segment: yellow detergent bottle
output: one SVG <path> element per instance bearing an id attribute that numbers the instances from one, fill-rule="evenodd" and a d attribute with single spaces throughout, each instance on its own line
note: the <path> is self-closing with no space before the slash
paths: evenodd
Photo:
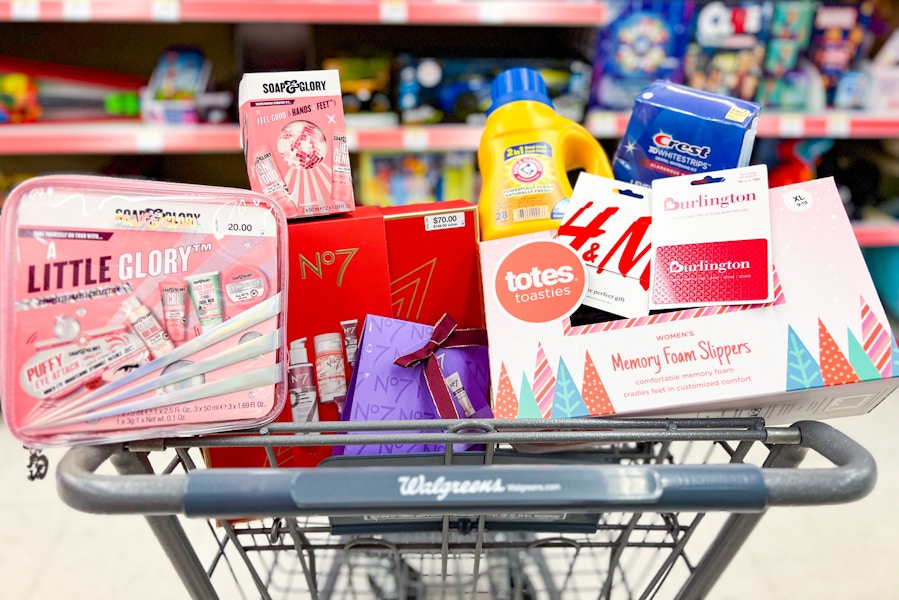
<path id="1" fill-rule="evenodd" d="M 565 211 L 572 190 L 567 172 L 581 169 L 593 174 L 612 178 L 612 172 L 606 154 L 593 136 L 579 124 L 556 113 L 542 78 L 537 71 L 527 68 L 513 68 L 500 73 L 494 81 L 492 88 L 492 102 L 478 151 L 478 161 L 482 179 L 482 189 L 478 205 L 481 240 L 486 240 L 558 228 Z"/>

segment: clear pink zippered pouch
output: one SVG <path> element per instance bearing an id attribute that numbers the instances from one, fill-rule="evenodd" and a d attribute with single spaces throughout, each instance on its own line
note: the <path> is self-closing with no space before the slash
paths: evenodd
<path id="1" fill-rule="evenodd" d="M 279 206 L 264 196 L 246 190 L 88 176 L 45 176 L 31 179 L 13 189 L 0 214 L 0 244 L 6 283 L 0 290 L 0 385 L 3 415 L 13 435 L 29 446 L 44 447 L 211 433 L 259 426 L 275 419 L 285 404 L 286 220 Z"/>

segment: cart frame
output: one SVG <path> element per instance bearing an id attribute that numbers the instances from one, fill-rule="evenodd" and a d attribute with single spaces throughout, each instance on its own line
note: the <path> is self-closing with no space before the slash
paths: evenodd
<path id="1" fill-rule="evenodd" d="M 429 551 L 441 557 L 443 579 L 460 536 L 450 534 L 450 515 L 469 515 L 473 540 L 459 545 L 474 559 L 472 597 L 480 575 L 481 555 L 516 545 L 505 535 L 490 541 L 488 515 L 507 511 L 517 514 L 656 514 L 669 519 L 681 513 L 729 512 L 724 523 L 675 596 L 680 599 L 705 597 L 769 507 L 847 503 L 865 497 L 875 485 L 877 470 L 873 457 L 860 445 L 824 422 L 802 421 L 788 427 L 766 427 L 762 419 L 682 419 L 608 418 L 601 419 L 539 420 L 388 421 L 377 423 L 274 424 L 248 435 L 177 438 L 74 448 L 67 452 L 57 470 L 58 493 L 70 507 L 94 514 L 143 514 L 193 599 L 220 597 L 180 521 L 179 515 L 217 519 L 224 533 L 219 544 L 233 546 L 249 569 L 259 597 L 269 598 L 269 581 L 253 569 L 248 551 L 260 551 L 258 542 L 250 549 L 228 518 L 271 517 L 270 549 L 296 550 L 311 597 L 330 597 L 333 581 L 315 578 L 315 544 L 306 537 L 299 519 L 316 516 L 410 515 L 443 519 L 440 534 Z M 200 469 L 188 452 L 192 448 L 264 446 L 273 465 L 274 447 L 405 443 L 443 443 L 447 451 L 424 465 L 398 465 L 388 456 L 374 458 L 389 466 L 348 466 L 338 469 Z M 707 443 L 726 449 L 726 462 L 715 464 L 676 463 L 666 459 L 673 444 Z M 495 460 L 510 446 L 533 448 L 567 444 L 568 452 L 527 457 L 557 457 L 555 465 L 502 464 Z M 382 545 L 399 557 L 405 548 L 422 550 L 425 546 L 394 544 L 390 536 L 361 536 L 344 545 L 341 552 Z M 626 597 L 653 597 L 690 536 L 682 534 L 644 592 Z M 798 469 L 809 449 L 835 464 L 835 468 Z M 482 444 L 474 464 L 459 460 L 470 453 L 453 452 L 453 444 Z M 156 474 L 149 458 L 167 450 L 176 454 L 169 466 Z M 757 465 L 746 461 L 751 449 L 761 446 L 767 452 Z M 621 449 L 653 449 L 645 459 L 628 457 Z M 613 566 L 598 597 L 611 597 Z M 346 481 L 365 491 L 364 499 L 345 493 Z M 613 565 L 624 546 L 608 544 Z M 119 474 L 95 473 L 108 460 Z M 543 546 L 567 545 L 569 538 L 560 535 Z M 406 576 L 397 597 L 411 597 Z M 399 569 L 401 561 L 392 559 L 391 568 Z M 517 589 L 516 597 L 532 597 Z"/>

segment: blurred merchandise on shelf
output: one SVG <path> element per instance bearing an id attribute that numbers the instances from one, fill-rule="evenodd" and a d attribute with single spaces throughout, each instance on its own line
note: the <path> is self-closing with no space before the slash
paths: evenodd
<path id="1" fill-rule="evenodd" d="M 770 32 L 773 6 L 775 2 L 740 0 L 727 2 L 715 1 L 702 4 L 697 11 L 694 23 L 692 41 L 688 48 L 685 63 L 686 83 L 693 88 L 745 100 L 755 100 L 763 75 L 766 48 Z"/>
<path id="2" fill-rule="evenodd" d="M 396 126 L 400 120 L 391 99 L 392 91 L 392 80 L 391 76 L 392 60 L 389 56 L 328 57 L 322 61 L 322 68 L 326 70 L 337 70 L 340 74 L 343 107 L 347 126 L 355 128 Z"/>
<path id="3" fill-rule="evenodd" d="M 757 99 L 763 106 L 789 110 L 800 110 L 806 107 L 809 93 L 809 85 L 813 80 L 814 75 L 809 73 L 808 68 L 801 68 L 799 61 L 804 54 L 810 41 L 815 10 L 815 3 L 810 0 L 800 0 L 785 2 L 775 2 L 767 50 L 763 66 L 764 78 L 757 95 Z"/>
<path id="4" fill-rule="evenodd" d="M 32 173 L 18 172 L 6 172 L 0 171 L 0 208 L 2 208 L 5 199 L 13 187 L 36 175 Z"/>
<path id="5" fill-rule="evenodd" d="M 826 104 L 830 107 L 852 109 L 865 107 L 870 82 L 868 74 L 859 68 L 858 60 L 867 56 L 870 51 L 873 40 L 869 27 L 873 14 L 874 6 L 872 2 L 846 2 L 830 0 L 819 3 L 814 20 L 814 29 L 809 50 L 809 57 L 819 71 L 826 95 Z"/>
<path id="6" fill-rule="evenodd" d="M 663 81 L 658 81 L 645 90 L 637 100 L 613 161 L 613 172 L 616 180 L 650 186 L 654 180 L 664 177 L 707 172 L 747 166 L 750 160 L 754 144 L 760 107 L 757 103 L 697 90 Z"/>
<path id="7" fill-rule="evenodd" d="M 782 140 L 774 138 L 757 139 L 753 157 L 754 162 L 768 165 L 768 178 L 770 187 L 780 187 L 814 179 L 818 177 L 818 168 L 825 153 L 831 150 L 834 144 L 834 140 L 825 138 L 791 139 Z"/>
<path id="8" fill-rule="evenodd" d="M 838 144 L 830 151 L 824 154 L 819 166 L 818 172 L 821 177 L 833 177 L 837 184 L 843 204 L 849 217 L 856 220 L 861 219 L 865 208 L 878 205 L 880 200 L 881 170 L 866 150 L 846 144 Z"/>
<path id="9" fill-rule="evenodd" d="M 491 93 L 492 101 L 478 150 L 478 162 L 483 181 L 478 205 L 481 239 L 485 240 L 531 232 L 557 229 L 567 207 L 572 190 L 568 173 L 578 170 L 607 177 L 611 175 L 611 167 L 604 151 L 595 138 L 580 124 L 555 112 L 544 81 L 538 71 L 528 68 L 514 68 L 501 72 L 493 82 Z"/>
<path id="10" fill-rule="evenodd" d="M 397 95 L 402 122 L 408 124 L 454 123 L 484 124 L 491 100 L 490 96 L 492 82 L 500 72 L 515 67 L 527 67 L 537 70 L 544 80 L 554 107 L 559 114 L 577 122 L 582 122 L 590 94 L 591 66 L 584 61 L 546 58 L 518 59 L 510 58 L 419 58 L 402 54 L 398 59 L 397 74 Z"/>
<path id="11" fill-rule="evenodd" d="M 144 78 L 104 71 L 29 60 L 0 55 L 0 123 L 24 123 L 40 121 L 68 121 L 122 117 L 133 118 L 139 116 L 140 106 L 138 91 L 147 83 Z"/>
<path id="12" fill-rule="evenodd" d="M 639 93 L 658 78 L 681 84 L 683 77 L 683 58 L 687 43 L 695 4 L 692 0 L 679 0 L 668 2 L 645 0 L 618 0 L 608 2 L 609 25 L 598 31 L 594 61 L 591 106 L 602 109 L 629 110 Z"/>
<path id="13" fill-rule="evenodd" d="M 892 111 L 899 109 L 899 32 L 894 31 L 877 53 L 873 60 L 870 68 L 871 88 L 867 104 L 869 110 L 877 111 L 881 110 Z"/>
<path id="14" fill-rule="evenodd" d="M 475 155 L 470 152 L 382 154 L 362 151 L 359 155 L 359 175 L 358 180 L 360 204 L 383 206 L 398 206 L 428 202 L 439 202 L 456 198 L 477 199 L 476 179 L 480 179 L 475 169 Z"/>
<path id="15" fill-rule="evenodd" d="M 175 124 L 198 123 L 202 121 L 220 122 L 225 120 L 227 112 L 231 106 L 233 98 L 230 92 L 207 92 L 212 65 L 204 56 L 202 51 L 193 47 L 173 47 L 168 49 L 160 56 L 149 83 L 141 94 L 141 113 L 144 120 L 149 123 Z"/>
<path id="16" fill-rule="evenodd" d="M 277 200 L 288 218 L 312 217 L 352 211 L 355 205 L 347 136 L 342 106 L 339 73 L 335 70 L 266 73 L 244 73 L 239 90 L 241 137 L 251 188 Z"/>

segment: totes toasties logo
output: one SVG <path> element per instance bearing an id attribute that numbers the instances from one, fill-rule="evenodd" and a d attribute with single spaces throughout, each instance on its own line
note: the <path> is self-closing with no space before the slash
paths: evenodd
<path id="1" fill-rule="evenodd" d="M 586 292 L 586 269 L 579 257 L 571 248 L 557 241 L 544 239 L 528 242 L 511 250 L 500 262 L 494 277 L 494 288 L 497 300 L 506 313 L 518 320 L 533 323 L 543 323 L 555 321 L 571 314 L 580 304 Z"/>

